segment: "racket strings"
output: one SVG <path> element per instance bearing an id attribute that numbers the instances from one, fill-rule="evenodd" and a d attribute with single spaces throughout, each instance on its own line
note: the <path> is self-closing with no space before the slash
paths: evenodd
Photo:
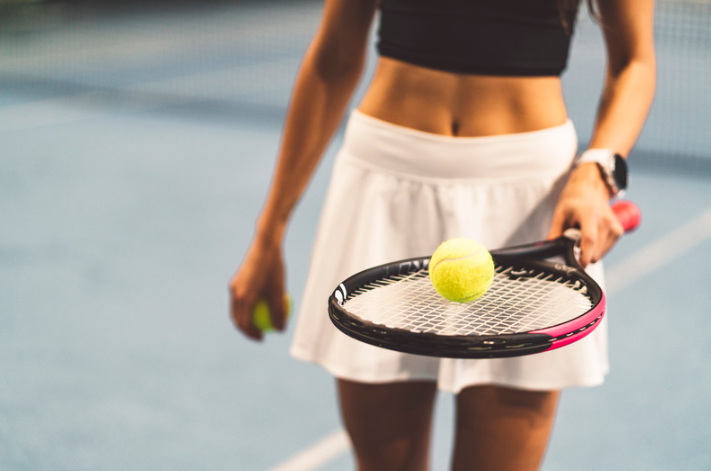
<path id="1" fill-rule="evenodd" d="M 427 270 L 423 270 L 373 282 L 352 293 L 343 306 L 354 315 L 366 321 L 392 328 L 396 328 L 414 332 L 426 332 L 442 335 L 499 335 L 526 332 L 559 324 L 579 316 L 592 308 L 585 285 L 578 281 L 572 281 L 552 273 L 517 272 L 510 267 L 498 267 L 496 271 L 494 283 L 484 296 L 473 303 L 465 304 L 447 301 L 436 292 L 430 281 Z"/>

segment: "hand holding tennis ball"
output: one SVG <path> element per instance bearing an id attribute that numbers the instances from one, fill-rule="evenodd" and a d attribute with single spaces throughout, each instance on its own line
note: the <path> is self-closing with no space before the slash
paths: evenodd
<path id="1" fill-rule="evenodd" d="M 265 333 L 272 332 L 275 330 L 271 320 L 269 307 L 266 300 L 260 299 L 255 305 L 253 311 L 253 316 L 252 320 L 255 326 L 263 332 Z M 286 320 L 290 317 L 292 305 L 292 300 L 289 294 L 285 294 L 284 299 L 285 304 Z"/>
<path id="2" fill-rule="evenodd" d="M 494 263 L 490 253 L 485 247 L 473 240 L 462 238 L 455 238 L 443 242 L 437 249 L 432 256 L 429 263 L 429 273 L 431 281 L 438 293 L 448 300 L 463 303 L 471 302 L 479 298 L 486 292 L 493 282 L 494 278 Z"/>

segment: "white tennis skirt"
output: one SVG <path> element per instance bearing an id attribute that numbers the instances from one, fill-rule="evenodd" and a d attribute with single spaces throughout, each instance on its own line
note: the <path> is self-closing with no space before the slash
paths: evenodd
<path id="1" fill-rule="evenodd" d="M 487 137 L 460 138 L 430 134 L 391 124 L 355 111 L 350 116 L 342 149 L 337 155 L 313 250 L 309 274 L 299 311 L 291 353 L 297 358 L 321 365 L 338 378 L 368 383 L 380 383 L 419 380 L 437 381 L 440 389 L 457 393 L 467 386 L 489 384 L 532 390 L 554 390 L 567 387 L 599 385 L 608 371 L 606 321 L 580 342 L 553 351 L 515 358 L 470 360 L 436 358 L 395 352 L 359 342 L 343 334 L 332 325 L 327 312 L 327 298 L 343 279 L 366 268 L 401 259 L 431 254 L 443 240 L 455 237 L 471 237 L 491 249 L 543 239 L 548 233 L 555 204 L 569 175 L 577 150 L 577 137 L 572 123 L 538 131 Z M 587 270 L 601 283 L 601 268 L 599 264 Z"/>

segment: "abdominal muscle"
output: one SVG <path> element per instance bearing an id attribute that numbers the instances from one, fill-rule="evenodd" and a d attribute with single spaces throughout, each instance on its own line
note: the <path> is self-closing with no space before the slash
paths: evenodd
<path id="1" fill-rule="evenodd" d="M 567 118 L 560 79 L 554 76 L 540 77 L 511 77 L 459 74 L 429 69 L 405 63 L 389 58 L 381 57 L 368 90 L 358 108 L 361 112 L 375 118 L 412 129 L 446 136 L 471 137 L 508 134 L 540 130 L 564 124 Z"/>

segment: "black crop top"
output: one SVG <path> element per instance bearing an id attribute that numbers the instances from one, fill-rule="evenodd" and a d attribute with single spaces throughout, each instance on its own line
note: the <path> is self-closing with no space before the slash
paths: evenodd
<path id="1" fill-rule="evenodd" d="M 559 76 L 566 66 L 570 42 L 570 36 L 563 26 L 556 0 L 381 0 L 381 14 L 379 31 L 378 50 L 381 55 L 416 65 L 458 73 L 516 76 Z M 573 16 L 567 19 L 572 29 Z"/>

